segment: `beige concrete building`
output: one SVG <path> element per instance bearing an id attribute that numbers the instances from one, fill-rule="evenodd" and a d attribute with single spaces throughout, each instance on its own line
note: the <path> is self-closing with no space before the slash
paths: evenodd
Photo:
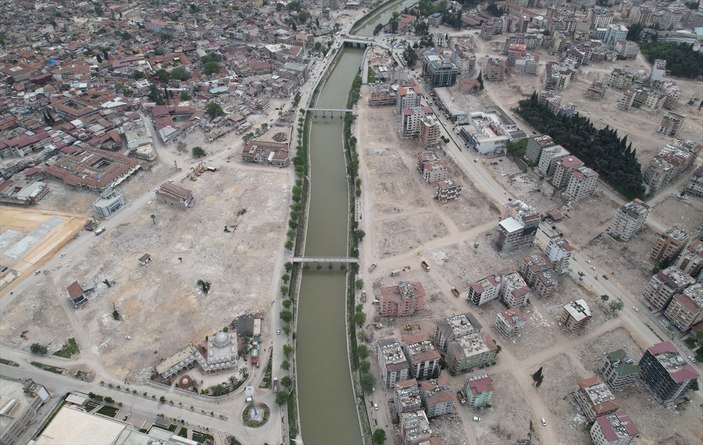
<path id="1" fill-rule="evenodd" d="M 569 263 L 574 249 L 563 236 L 552 236 L 544 252 L 548 259 L 553 262 L 555 273 L 563 274 L 569 271 Z"/>
<path id="2" fill-rule="evenodd" d="M 575 395 L 575 398 L 589 422 L 593 422 L 597 417 L 609 414 L 618 410 L 619 406 L 609 387 L 596 376 L 592 376 L 579 382 L 579 388 Z"/>
<path id="3" fill-rule="evenodd" d="M 499 294 L 500 299 L 509 307 L 520 306 L 525 306 L 528 302 L 531 294 L 531 290 L 527 285 L 525 281 L 518 272 L 513 272 L 502 277 L 502 282 Z"/>
<path id="4" fill-rule="evenodd" d="M 394 387 L 394 406 L 398 415 L 405 412 L 410 412 L 420 410 L 422 409 L 422 401 L 417 380 L 413 379 L 408 379 L 396 383 Z"/>
<path id="5" fill-rule="evenodd" d="M 626 387 L 635 383 L 639 372 L 639 366 L 635 364 L 634 360 L 627 355 L 624 350 L 620 349 L 607 354 L 605 360 L 600 370 L 601 375 L 610 388 L 615 391 L 622 391 Z"/>
<path id="6" fill-rule="evenodd" d="M 454 404 L 455 396 L 449 383 L 448 376 L 445 374 L 435 379 L 419 382 L 421 396 L 427 417 L 432 418 L 447 414 L 452 414 L 455 410 Z"/>
<path id="7" fill-rule="evenodd" d="M 550 259 L 544 254 L 540 252 L 531 255 L 523 256 L 520 263 L 519 270 L 520 273 L 524 279 L 528 286 L 533 286 L 539 272 L 541 272 L 554 269 L 554 265 Z"/>
<path id="8" fill-rule="evenodd" d="M 570 179 L 572 173 L 579 168 L 584 166 L 583 162 L 575 156 L 569 155 L 561 158 L 557 161 L 551 183 L 558 189 L 566 187 Z"/>
<path id="9" fill-rule="evenodd" d="M 526 150 L 525 157 L 531 164 L 536 164 L 539 160 L 543 149 L 556 145 L 550 135 L 542 135 L 529 138 L 528 143 Z"/>
<path id="10" fill-rule="evenodd" d="M 434 152 L 428 151 L 425 151 L 418 153 L 418 170 L 421 174 L 426 182 L 430 183 L 434 183 L 445 180 L 448 175 L 448 170 L 446 162 L 438 158 Z"/>
<path id="11" fill-rule="evenodd" d="M 525 247 L 530 246 L 534 241 L 539 226 L 540 218 L 539 214 L 531 207 L 521 201 L 515 200 L 507 204 L 503 217 L 499 224 L 498 230 L 495 241 L 498 250 L 505 253 Z"/>
<path id="12" fill-rule="evenodd" d="M 425 338 L 410 338 L 404 339 L 407 344 L 403 347 L 410 369 L 410 376 L 418 380 L 427 379 L 439 374 L 439 363 L 441 356 L 432 343 Z"/>
<path id="13" fill-rule="evenodd" d="M 634 438 L 639 437 L 639 431 L 637 427 L 630 417 L 624 410 L 620 409 L 615 412 L 598 417 L 590 428 L 590 435 L 594 445 L 627 445 L 633 442 Z"/>
<path id="14" fill-rule="evenodd" d="M 419 127 L 419 140 L 423 147 L 428 148 L 440 145 L 441 141 L 440 123 L 434 115 L 426 115 L 421 117 Z"/>
<path id="15" fill-rule="evenodd" d="M 672 266 L 653 275 L 644 292 L 645 304 L 653 311 L 664 311 L 674 295 L 681 292 L 690 285 L 694 283 L 694 279 L 674 266 Z"/>
<path id="16" fill-rule="evenodd" d="M 501 284 L 501 278 L 493 273 L 478 281 L 469 284 L 469 291 L 467 301 L 477 306 L 478 306 L 498 298 Z"/>
<path id="17" fill-rule="evenodd" d="M 691 276 L 698 276 L 703 268 L 703 242 L 696 240 L 692 240 L 689 244 L 682 252 L 676 260 L 675 265 L 681 271 Z"/>
<path id="18" fill-rule="evenodd" d="M 567 200 L 577 201 L 591 195 L 597 187 L 599 175 L 593 170 L 587 167 L 580 167 L 571 172 L 564 195 Z"/>
<path id="19" fill-rule="evenodd" d="M 690 286 L 685 289 L 680 293 L 673 296 L 671 301 L 663 314 L 682 332 L 687 332 L 695 324 L 703 319 L 703 284 L 698 283 Z"/>
<path id="20" fill-rule="evenodd" d="M 650 254 L 650 258 L 658 262 L 668 262 L 678 256 L 683 250 L 688 240 L 688 236 L 683 229 L 677 226 L 673 226 L 660 236 Z"/>
<path id="21" fill-rule="evenodd" d="M 380 289 L 380 305 L 379 309 L 381 317 L 400 317 L 412 315 L 424 307 L 425 290 L 420 282 L 408 282 L 402 281 L 396 286 L 385 287 Z"/>
<path id="22" fill-rule="evenodd" d="M 41 406 L 49 400 L 50 396 L 44 387 L 29 380 L 23 381 L 11 380 L 0 376 L 0 444 L 5 445 L 13 445 L 27 442 L 19 440 L 37 414 Z"/>
<path id="23" fill-rule="evenodd" d="M 513 307 L 501 312 L 496 313 L 496 321 L 495 326 L 497 331 L 505 337 L 511 339 L 519 337 L 519 333 L 526 326 L 526 320 L 519 307 Z"/>
<path id="24" fill-rule="evenodd" d="M 584 329 L 590 322 L 592 317 L 591 312 L 585 300 L 579 299 L 564 305 L 562 315 L 560 319 L 560 324 L 566 331 L 574 331 Z"/>
<path id="25" fill-rule="evenodd" d="M 686 193 L 691 195 L 700 197 L 703 196 L 703 166 L 696 169 L 693 173 L 686 187 Z"/>
<path id="26" fill-rule="evenodd" d="M 466 373 L 476 368 L 486 366 L 494 362 L 498 352 L 494 341 L 488 334 L 480 332 L 480 326 L 474 327 L 468 316 L 464 314 L 459 314 L 437 322 L 434 339 L 440 351 L 444 354 L 449 370 L 455 374 Z"/>
<path id="27" fill-rule="evenodd" d="M 400 344 L 397 339 L 383 339 L 378 341 L 377 346 L 377 356 L 378 362 L 381 372 L 382 380 L 387 388 L 393 388 L 396 383 L 409 379 L 409 366 Z"/>
<path id="28" fill-rule="evenodd" d="M 436 199 L 440 202 L 445 203 L 451 200 L 455 200 L 460 198 L 462 189 L 462 185 L 450 179 L 444 179 L 436 183 Z"/>
<path id="29" fill-rule="evenodd" d="M 640 200 L 636 199 L 619 208 L 615 213 L 610 227 L 607 232 L 615 238 L 624 241 L 629 241 L 644 225 L 650 210 L 649 206 Z"/>
<path id="30" fill-rule="evenodd" d="M 420 445 L 430 441 L 432 433 L 426 413 L 422 410 L 418 410 L 413 412 L 405 412 L 400 414 L 400 427 L 401 441 L 403 445 Z"/>

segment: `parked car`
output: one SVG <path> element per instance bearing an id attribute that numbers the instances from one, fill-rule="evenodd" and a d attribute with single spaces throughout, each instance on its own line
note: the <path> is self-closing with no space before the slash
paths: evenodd
<path id="1" fill-rule="evenodd" d="M 541 418 L 541 422 L 543 426 L 547 426 L 547 423 L 545 419 L 543 418 Z"/>

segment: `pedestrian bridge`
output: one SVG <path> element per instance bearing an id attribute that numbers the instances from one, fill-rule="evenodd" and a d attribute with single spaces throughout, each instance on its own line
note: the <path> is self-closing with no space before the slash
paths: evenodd
<path id="1" fill-rule="evenodd" d="M 308 108 L 307 111 L 312 113 L 313 118 L 333 118 L 337 117 L 342 120 L 347 113 L 354 113 L 354 110 L 350 109 L 343 109 L 321 108 Z"/>
<path id="2" fill-rule="evenodd" d="M 347 257 L 294 257 L 289 259 L 293 263 L 302 264 L 304 270 L 314 270 L 316 269 L 322 271 L 346 271 L 349 264 L 359 264 L 359 258 Z"/>

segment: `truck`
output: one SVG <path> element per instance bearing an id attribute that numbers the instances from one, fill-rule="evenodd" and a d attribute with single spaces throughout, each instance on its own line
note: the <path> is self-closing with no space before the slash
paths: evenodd
<path id="1" fill-rule="evenodd" d="M 428 272 L 430 271 L 430 267 L 428 263 L 424 260 L 422 260 L 421 263 L 422 268 L 426 271 Z"/>
<path id="2" fill-rule="evenodd" d="M 400 275 L 400 270 L 396 270 L 398 269 L 391 271 L 390 276 L 392 277 L 396 277 Z"/>
<path id="3" fill-rule="evenodd" d="M 462 389 L 461 391 L 457 391 L 456 396 L 457 394 L 457 399 L 458 399 L 461 405 L 465 405 L 467 401 L 466 397 Z"/>
<path id="4" fill-rule="evenodd" d="M 452 288 L 451 291 L 454 296 L 458 298 L 460 296 L 460 292 L 456 288 Z"/>
<path id="5" fill-rule="evenodd" d="M 374 271 L 377 266 L 377 264 L 375 263 L 373 263 L 369 266 L 368 271 L 369 273 Z"/>

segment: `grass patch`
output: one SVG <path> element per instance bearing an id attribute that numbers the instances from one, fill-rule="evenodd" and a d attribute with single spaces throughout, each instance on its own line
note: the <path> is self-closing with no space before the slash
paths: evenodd
<path id="1" fill-rule="evenodd" d="M 19 367 L 19 364 L 11 360 L 0 358 L 0 364 L 3 364 L 8 366 Z"/>
<path id="2" fill-rule="evenodd" d="M 36 367 L 46 371 L 52 372 L 58 374 L 62 374 L 66 371 L 65 368 L 56 367 L 37 362 L 32 361 L 30 364 Z"/>
<path id="3" fill-rule="evenodd" d="M 374 70 L 369 66 L 367 70 L 367 82 L 370 84 L 375 82 L 376 80 L 376 75 Z"/>
<path id="4" fill-rule="evenodd" d="M 54 353 L 54 355 L 66 358 L 70 358 L 74 355 L 79 353 L 79 348 L 75 339 L 72 337 L 67 340 L 67 342 L 63 345 L 62 349 Z"/>
<path id="5" fill-rule="evenodd" d="M 119 409 L 111 406 L 104 405 L 106 406 L 101 407 L 97 412 L 99 414 L 113 418 L 115 417 Z"/>
<path id="6" fill-rule="evenodd" d="M 297 429 L 298 425 L 297 420 L 297 390 L 294 388 L 289 395 L 287 403 L 288 407 L 287 411 L 288 413 L 289 435 L 289 440 L 294 441 L 297 437 L 298 432 Z"/>
<path id="7" fill-rule="evenodd" d="M 176 432 L 175 431 L 177 427 L 178 426 L 174 424 L 170 424 L 168 428 L 168 431 L 172 432 Z"/>
<path id="8" fill-rule="evenodd" d="M 178 433 L 178 436 L 182 437 L 187 438 L 187 428 L 183 427 L 182 426 Z"/>
<path id="9" fill-rule="evenodd" d="M 251 419 L 252 414 L 253 416 L 254 407 L 250 405 L 246 407 L 242 415 L 242 418 L 245 426 L 253 428 L 257 428 L 262 426 L 267 423 L 270 416 L 270 410 L 268 406 L 262 403 L 256 405 L 258 410 L 263 410 L 263 417 L 261 421 Z"/>
<path id="10" fill-rule="evenodd" d="M 205 442 L 205 440 L 214 440 L 214 438 L 211 434 L 204 433 L 197 431 L 193 431 L 192 436 L 192 440 L 201 443 Z"/>
<path id="11" fill-rule="evenodd" d="M 261 384 L 258 386 L 261 388 L 268 388 L 270 389 L 272 385 L 272 350 L 269 355 L 267 366 Z"/>
<path id="12" fill-rule="evenodd" d="M 89 412 L 93 410 L 99 406 L 99 404 L 95 402 L 91 401 L 87 401 L 85 405 L 85 409 Z"/>
<path id="13" fill-rule="evenodd" d="M 687 347 L 692 350 L 695 349 L 696 345 L 696 342 L 691 338 L 689 337 L 683 340 Z"/>

